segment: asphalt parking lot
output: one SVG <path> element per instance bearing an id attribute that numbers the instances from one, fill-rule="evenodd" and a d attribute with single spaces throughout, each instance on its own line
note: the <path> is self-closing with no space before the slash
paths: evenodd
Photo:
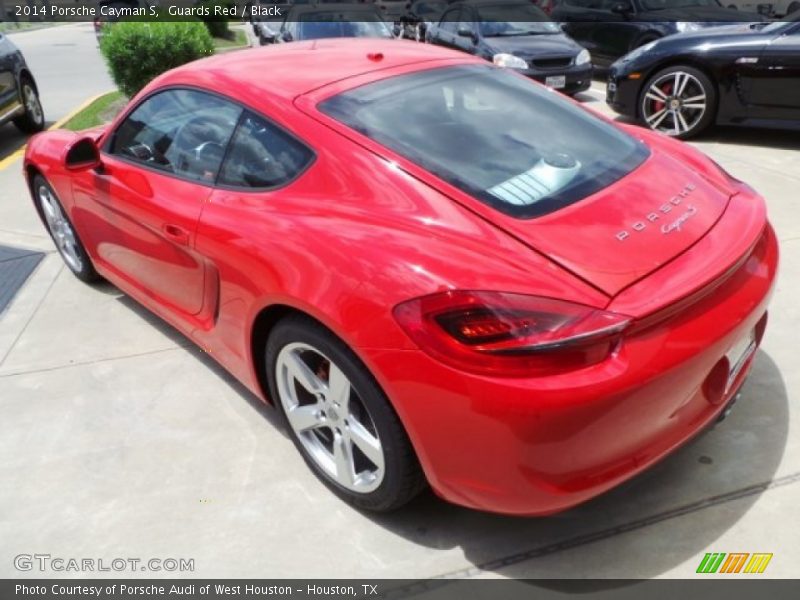
<path id="1" fill-rule="evenodd" d="M 42 573 L 17 571 L 13 559 L 17 554 L 47 553 L 58 557 L 194 559 L 195 571 L 166 575 L 202 577 L 414 577 L 617 578 L 692 577 L 705 552 L 766 552 L 775 554 L 763 577 L 794 577 L 800 553 L 796 532 L 800 529 L 800 444 L 797 433 L 800 374 L 796 337 L 800 327 L 800 167 L 800 136 L 797 131 L 718 128 L 692 143 L 765 196 L 781 245 L 782 263 L 766 336 L 741 400 L 729 418 L 645 474 L 582 507 L 548 518 L 521 519 L 485 514 L 451 506 L 426 493 L 403 511 L 384 516 L 364 515 L 338 500 L 316 480 L 279 426 L 275 415 L 181 335 L 109 285 L 86 286 L 69 274 L 33 211 L 12 147 L 3 146 L 0 167 L 0 244 L 48 253 L 0 321 L 0 480 L 0 577 L 40 577 Z M 42 73 L 29 55 L 51 121 L 109 85 L 92 39 L 81 37 L 92 25 L 80 24 L 72 36 L 94 89 L 69 89 L 60 69 Z M 578 99 L 591 108 L 609 115 L 601 82 Z M 48 90 L 61 99 L 49 110 Z M 51 576 L 81 576 L 74 573 L 47 573 Z"/>

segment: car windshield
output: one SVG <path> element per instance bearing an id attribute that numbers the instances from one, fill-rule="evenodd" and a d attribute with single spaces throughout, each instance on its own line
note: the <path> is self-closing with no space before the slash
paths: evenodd
<path id="1" fill-rule="evenodd" d="M 766 32 L 770 33 L 777 32 L 785 28 L 790 26 L 790 24 L 800 21 L 800 10 L 785 17 L 782 21 L 770 23 L 764 27 L 759 31 Z"/>
<path id="2" fill-rule="evenodd" d="M 349 11 L 343 12 L 319 11 L 303 13 L 298 20 L 297 29 L 299 40 L 345 37 L 373 37 L 392 38 L 392 33 L 388 26 L 375 11 Z"/>
<path id="3" fill-rule="evenodd" d="M 481 7 L 478 12 L 480 33 L 485 37 L 494 37 L 515 36 L 560 33 L 561 29 L 547 17 L 545 13 L 536 7 L 528 4 L 510 4 L 506 5 L 494 5 Z"/>
<path id="4" fill-rule="evenodd" d="M 649 154 L 647 147 L 618 129 L 543 87 L 507 70 L 489 65 L 462 65 L 432 69 L 394 77 L 347 91 L 322 102 L 318 107 L 322 112 L 354 129 L 502 212 L 520 218 L 528 218 L 553 212 L 600 190 L 634 170 Z"/>
<path id="5" fill-rule="evenodd" d="M 645 10 L 660 10 L 686 8 L 703 7 L 709 7 L 720 8 L 721 4 L 716 0 L 642 0 L 642 5 Z"/>

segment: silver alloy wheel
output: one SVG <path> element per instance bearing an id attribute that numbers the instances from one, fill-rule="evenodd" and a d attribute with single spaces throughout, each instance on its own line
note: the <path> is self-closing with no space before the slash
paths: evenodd
<path id="1" fill-rule="evenodd" d="M 681 71 L 676 71 L 662 76 L 652 82 L 644 95 L 642 102 L 642 114 L 646 123 L 650 128 L 672 136 L 682 135 L 694 129 L 705 115 L 707 108 L 707 96 L 706 91 L 700 81 L 691 74 Z"/>
<path id="2" fill-rule="evenodd" d="M 42 108 L 38 96 L 32 86 L 27 83 L 23 85 L 23 96 L 26 112 L 34 123 L 38 126 L 42 125 L 44 117 Z"/>
<path id="3" fill-rule="evenodd" d="M 41 185 L 38 190 L 38 196 L 45 218 L 49 230 L 63 259 L 73 271 L 80 272 L 84 266 L 77 244 L 77 240 L 70 224 L 64 215 L 58 201 L 47 186 Z"/>
<path id="4" fill-rule="evenodd" d="M 349 380 L 335 363 L 314 347 L 303 343 L 291 343 L 282 348 L 276 360 L 276 381 L 279 398 L 289 423 L 303 447 L 317 466 L 339 485 L 354 492 L 368 493 L 379 487 L 385 475 L 385 457 L 374 421 Z"/>

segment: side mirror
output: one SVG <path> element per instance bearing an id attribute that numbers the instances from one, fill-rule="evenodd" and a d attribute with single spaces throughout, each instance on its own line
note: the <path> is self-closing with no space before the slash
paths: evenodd
<path id="1" fill-rule="evenodd" d="M 99 151 L 94 140 L 88 137 L 82 137 L 68 147 L 65 157 L 65 167 L 71 171 L 82 171 L 100 167 L 102 164 Z"/>
<path id="2" fill-rule="evenodd" d="M 633 9 L 631 3 L 626 1 L 622 1 L 614 4 L 611 8 L 611 12 L 617 14 L 625 16 L 631 13 Z"/>
<path id="3" fill-rule="evenodd" d="M 459 27 L 456 34 L 460 37 L 470 38 L 474 43 L 476 40 L 476 36 L 472 29 L 468 27 Z"/>

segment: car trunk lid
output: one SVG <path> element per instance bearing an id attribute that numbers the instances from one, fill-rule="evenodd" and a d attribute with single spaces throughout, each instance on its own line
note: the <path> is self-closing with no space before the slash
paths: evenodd
<path id="1" fill-rule="evenodd" d="M 527 220 L 496 214 L 495 222 L 509 233 L 560 264 L 604 292 L 612 296 L 668 263 L 693 246 L 711 229 L 723 213 L 733 192 L 709 181 L 681 161 L 662 151 L 655 151 L 638 169 L 604 189 L 576 203 L 541 217 Z"/>

